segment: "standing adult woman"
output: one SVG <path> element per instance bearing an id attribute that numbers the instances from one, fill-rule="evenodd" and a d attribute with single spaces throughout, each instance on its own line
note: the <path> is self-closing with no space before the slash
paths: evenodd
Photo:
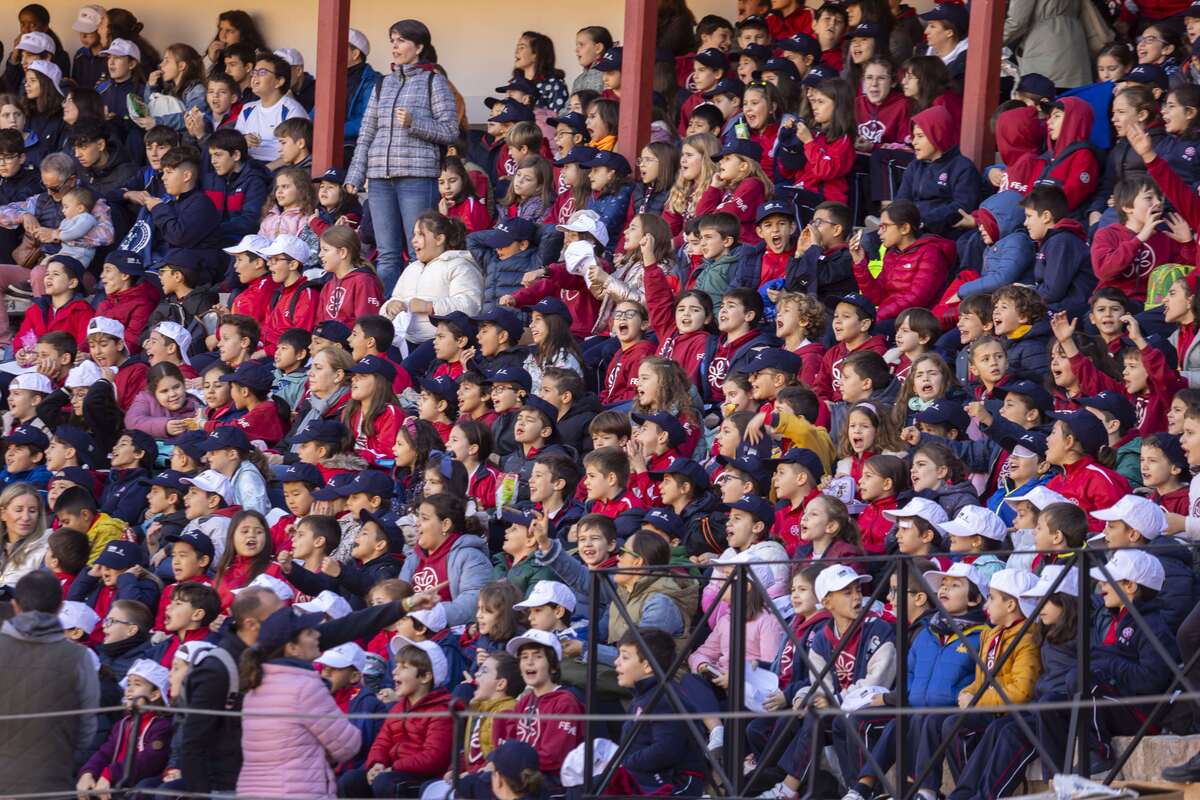
<path id="1" fill-rule="evenodd" d="M 393 67 L 369 102 L 362 121 L 354 157 L 346 178 L 346 189 L 356 194 L 370 178 L 371 184 L 368 198 L 379 254 L 377 270 L 386 292 L 392 289 L 404 265 L 409 236 L 419 215 L 438 204 L 437 184 L 443 147 L 455 143 L 459 134 L 457 106 L 448 80 L 433 69 L 437 59 L 428 28 L 419 20 L 407 19 L 394 23 L 389 30 Z"/>
<path id="2" fill-rule="evenodd" d="M 1022 75 L 1037 73 L 1049 78 L 1058 89 L 1074 88 L 1090 82 L 1092 74 L 1090 52 L 1081 17 L 1081 3 L 1089 0 L 1014 0 L 1008 6 L 1003 35 L 1005 45 L 1017 54 L 1018 67 Z"/>
<path id="3" fill-rule="evenodd" d="M 26 483 L 14 483 L 4 488 L 0 495 L 0 552 L 0 586 L 13 586 L 24 575 L 41 567 L 43 558 L 46 552 L 49 532 L 41 499 L 33 485 Z"/>

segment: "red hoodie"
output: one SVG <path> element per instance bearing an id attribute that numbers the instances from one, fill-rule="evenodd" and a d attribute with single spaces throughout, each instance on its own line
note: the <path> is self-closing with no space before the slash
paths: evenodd
<path id="1" fill-rule="evenodd" d="M 882 356 L 889 349 L 886 341 L 881 335 L 870 336 L 863 344 L 851 351 L 844 343 L 839 342 L 824 352 L 818 374 L 811 386 L 820 399 L 832 402 L 842 401 L 841 386 L 841 364 L 847 356 L 860 350 L 876 352 Z"/>
<path id="2" fill-rule="evenodd" d="M 628 349 L 618 348 L 606 369 L 599 399 L 605 405 L 631 400 L 636 396 L 637 375 L 641 362 L 655 351 L 654 343 L 643 339 L 631 345 Z"/>
<path id="3" fill-rule="evenodd" d="M 827 350 L 824 345 L 819 342 L 809 342 L 793 351 L 802 361 L 802 366 L 799 374 L 802 382 L 810 387 L 816 384 L 817 378 L 820 372 L 823 357 Z"/>
<path id="4" fill-rule="evenodd" d="M 1089 143 L 1094 117 L 1091 106 L 1080 98 L 1069 97 L 1061 99 L 1064 109 L 1064 117 L 1058 139 L 1050 142 L 1047 134 L 1047 144 L 1053 158 L 1046 168 L 1049 178 L 1061 186 L 1068 199 L 1070 209 L 1074 211 L 1095 192 L 1100 176 L 1100 165 L 1090 147 L 1079 147 L 1066 152 L 1072 145 Z"/>
<path id="5" fill-rule="evenodd" d="M 684 334 L 679 333 L 675 323 L 675 295 L 662 269 L 658 264 L 645 267 L 643 279 L 647 305 L 651 326 L 659 341 L 658 355 L 672 360 L 681 365 L 690 381 L 699 386 L 699 370 L 711 334 L 702 329 Z"/>
<path id="6" fill-rule="evenodd" d="M 883 144 L 904 143 L 910 132 L 910 121 L 908 99 L 899 91 L 891 91 L 879 105 L 872 103 L 865 94 L 860 93 L 856 99 L 857 136 L 870 144 L 873 151 Z"/>
<path id="7" fill-rule="evenodd" d="M 1045 165 L 1040 155 L 1045 136 L 1045 127 L 1034 107 L 1026 107 L 1011 109 L 998 116 L 996 127 L 997 148 L 1005 168 L 999 191 L 1012 189 L 1028 195 Z"/>
<path id="8" fill-rule="evenodd" d="M 1093 458 L 1086 456 L 1078 461 L 1065 467 L 1064 472 L 1048 482 L 1047 488 L 1063 495 L 1088 513 L 1089 532 L 1098 532 L 1104 529 L 1105 522 L 1090 515 L 1092 511 L 1112 507 L 1125 495 L 1131 492 L 1128 482 L 1122 475 L 1097 463 Z"/>
<path id="9" fill-rule="evenodd" d="M 756 212 L 765 197 L 765 187 L 758 178 L 749 177 L 744 179 L 731 190 L 724 190 L 710 186 L 703 193 L 697 202 L 696 215 L 723 212 L 729 213 L 736 217 L 741 224 L 740 242 L 747 244 L 757 244 L 760 240 L 756 230 Z"/>
<path id="10" fill-rule="evenodd" d="M 960 138 L 963 109 L 963 100 L 961 94 L 952 90 L 948 90 L 933 100 L 930 107 L 941 107 L 950 113 L 951 128 L 948 134 L 951 141 L 958 143 Z"/>
<path id="11" fill-rule="evenodd" d="M 295 283 L 287 287 L 272 283 L 273 291 L 261 334 L 265 351 L 269 356 L 273 357 L 280 338 L 284 332 L 292 328 L 300 328 L 312 332 L 317 320 L 319 295 L 316 289 L 302 278 Z"/>
<path id="12" fill-rule="evenodd" d="M 127 290 L 107 295 L 98 305 L 95 315 L 113 319 L 122 323 L 125 329 L 125 341 L 128 352 L 134 356 L 142 351 L 140 338 L 150 316 L 162 296 L 152 282 L 145 281 L 134 284 Z"/>
<path id="13" fill-rule="evenodd" d="M 949 269 L 956 259 L 955 242 L 935 235 L 925 235 L 903 250 L 890 249 L 884 254 L 882 270 L 877 277 L 872 276 L 866 259 L 853 264 L 854 274 L 864 295 L 877 305 L 877 320 L 893 319 L 906 309 L 912 307 L 930 308 L 936 303 L 945 284 Z"/>
<path id="14" fill-rule="evenodd" d="M 263 320 L 267 314 L 276 285 L 268 273 L 253 280 L 248 284 L 243 286 L 232 302 L 230 308 L 231 313 L 246 315 L 256 320 Z"/>
<path id="15" fill-rule="evenodd" d="M 556 776 L 561 769 L 564 759 L 582 740 L 579 722 L 553 719 L 543 720 L 540 715 L 575 715 L 583 713 L 583 707 L 573 693 L 563 688 L 556 688 L 540 696 L 531 691 L 521 694 L 513 711 L 514 717 L 496 719 L 493 724 L 493 741 L 498 744 L 511 739 L 517 739 L 533 746 L 538 754 L 540 771 Z"/>
<path id="16" fill-rule="evenodd" d="M 1137 435 L 1145 437 L 1167 430 L 1167 413 L 1173 398 L 1180 389 L 1186 388 L 1187 382 L 1178 371 L 1172 369 L 1161 351 L 1154 347 L 1148 346 L 1140 350 L 1143 365 L 1148 374 L 1147 389 L 1136 395 L 1125 395 L 1134 404 L 1138 422 Z"/>
<path id="17" fill-rule="evenodd" d="M 12 341 L 14 349 L 28 348 L 33 349 L 43 334 L 52 331 L 64 331 L 76 338 L 80 352 L 88 352 L 86 326 L 96 314 L 86 300 L 77 296 L 60 308 L 54 309 L 49 295 L 35 299 L 26 312 L 23 321 Z"/>
<path id="18" fill-rule="evenodd" d="M 590 291 L 584 278 L 568 272 L 565 264 L 560 262 L 546 266 L 546 276 L 514 293 L 513 298 L 518 307 L 531 306 L 546 297 L 559 297 L 571 313 L 571 333 L 581 340 L 590 337 L 599 314 L 600 302 Z M 600 261 L 600 265 L 606 272 L 610 271 L 607 263 Z"/>
<path id="19" fill-rule="evenodd" d="M 806 163 L 795 183 L 796 188 L 820 194 L 828 201 L 846 202 L 848 198 L 848 176 L 853 167 L 856 155 L 853 142 L 850 136 L 843 136 L 831 142 L 827 140 L 824 133 L 814 132 L 813 139 L 804 145 Z"/>
<path id="20" fill-rule="evenodd" d="M 350 327 L 354 325 L 358 317 L 370 314 L 379 314 L 384 296 L 382 284 L 373 270 L 360 266 L 341 278 L 331 274 L 321 290 L 317 314 L 317 322 L 336 320 Z"/>
<path id="21" fill-rule="evenodd" d="M 1151 272 L 1160 264 L 1196 264 L 1199 255 L 1195 239 L 1184 244 L 1157 230 L 1145 241 L 1123 223 L 1117 222 L 1096 231 L 1092 244 L 1091 255 L 1093 270 L 1099 281 L 1098 289 L 1112 287 L 1120 290 L 1133 300 L 1142 301 L 1146 299 L 1148 278 Z"/>
<path id="22" fill-rule="evenodd" d="M 449 208 L 447 216 L 459 219 L 466 227 L 468 234 L 481 230 L 491 228 L 491 221 L 485 203 L 474 197 L 469 197 Z"/>
<path id="23" fill-rule="evenodd" d="M 256 440 L 262 440 L 269 446 L 273 446 L 282 440 L 288 431 L 273 400 L 268 399 L 260 402 L 257 406 L 236 420 L 235 425 L 242 429 L 248 439 L 252 442 Z"/>

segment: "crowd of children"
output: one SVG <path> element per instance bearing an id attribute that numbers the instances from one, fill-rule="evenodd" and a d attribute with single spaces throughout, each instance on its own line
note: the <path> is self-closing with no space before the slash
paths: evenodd
<path id="1" fill-rule="evenodd" d="M 85 5 L 73 25 L 82 45 L 70 60 L 41 5 L 25 6 L 0 93 L 0 434 L 0 588 L 18 601 L 52 579 L 64 635 L 94 656 L 100 706 L 132 709 L 102 716 L 68 768 L 79 796 L 135 787 L 262 796 L 513 798 L 563 794 L 580 783 L 585 708 L 629 715 L 613 785 L 630 795 L 723 793 L 709 764 L 736 729 L 763 796 L 868 799 L 886 790 L 899 738 L 907 745 L 901 782 L 935 800 L 950 769 L 954 799 L 1015 795 L 1033 757 L 1051 771 L 1068 753 L 1068 711 L 1002 713 L 1005 704 L 1163 695 L 1200 648 L 1200 475 L 1200 197 L 1200 5 L 1094 7 L 1094 84 L 1050 63 L 1009 9 L 1022 49 L 992 119 L 999 159 L 982 170 L 959 151 L 968 11 L 952 1 L 924 13 L 880 0 L 738 0 L 736 22 L 661 1 L 651 140 L 631 165 L 618 145 L 623 50 L 603 26 L 581 27 L 573 44 L 580 72 L 569 86 L 547 35 L 525 31 L 476 132 L 422 22 L 401 19 L 387 32 L 393 65 L 382 76 L 368 65 L 369 37 L 350 31 L 346 169 L 312 170 L 313 81 L 296 49 L 271 50 L 248 13 L 226 11 L 210 45 L 152 47 L 131 12 Z M 1105 705 L 1090 715 L 1093 766 L 1111 763 L 1113 738 L 1139 732 L 1149 705 Z M 726 730 L 731 672 L 743 660 L 766 718 Z M 1153 731 L 1196 732 L 1191 709 L 1154 720 Z M 1200 780 L 1200 757 L 1163 771 L 1174 780 Z M 1078 674 L 1079 634 L 1090 628 L 1090 673 Z M 683 704 L 697 720 L 638 722 Z M 855 713 L 900 704 L 962 713 Z M 451 711 L 468 711 L 460 751 Z"/>

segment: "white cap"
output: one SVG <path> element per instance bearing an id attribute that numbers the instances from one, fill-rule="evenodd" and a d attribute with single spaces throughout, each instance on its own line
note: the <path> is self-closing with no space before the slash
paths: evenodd
<path id="1" fill-rule="evenodd" d="M 304 67 L 304 62 L 302 54 L 296 48 L 281 48 L 274 51 L 274 54 L 282 59 L 293 67 Z"/>
<path id="2" fill-rule="evenodd" d="M 248 252 L 257 255 L 261 255 L 263 251 L 271 246 L 271 239 L 257 234 L 249 234 L 242 237 L 240 241 L 232 247 L 224 248 L 224 252 L 233 255 Z"/>
<path id="3" fill-rule="evenodd" d="M 401 636 L 394 636 L 389 645 L 393 658 L 397 656 L 402 647 L 408 645 L 415 647 L 424 651 L 430 659 L 434 679 L 433 684 L 434 688 L 446 685 L 449 675 L 449 668 L 447 660 L 440 646 L 431 641 L 416 642 Z"/>
<path id="4" fill-rule="evenodd" d="M 98 29 L 105 12 L 104 8 L 98 5 L 86 5 L 80 8 L 76 19 L 72 25 L 73 30 L 80 33 L 95 33 Z"/>
<path id="5" fill-rule="evenodd" d="M 528 644 L 536 644 L 551 648 L 560 661 L 562 657 L 562 648 L 557 636 L 553 633 L 536 629 L 530 629 L 508 641 L 505 651 L 517 658 L 521 646 Z"/>
<path id="6" fill-rule="evenodd" d="M 165 701 L 168 696 L 168 682 L 169 670 L 156 661 L 149 659 L 137 659 L 128 670 L 125 677 L 119 683 L 122 690 L 127 688 L 129 676 L 137 676 L 149 682 L 157 688 Z"/>
<path id="7" fill-rule="evenodd" d="M 989 584 L 988 579 L 974 565 L 963 562 L 954 562 L 945 571 L 927 571 L 922 574 L 927 580 L 936 575 L 939 579 L 946 577 L 966 578 L 979 589 L 980 593 L 986 595 Z M 932 580 L 930 588 L 936 590 Z"/>
<path id="8" fill-rule="evenodd" d="M 298 608 L 306 612 L 324 613 L 332 619 L 339 619 L 350 614 L 352 610 L 346 599 L 332 590 L 323 590 L 314 598 L 307 602 L 294 604 Z"/>
<path id="9" fill-rule="evenodd" d="M 1052 564 L 1043 568 L 1041 575 L 1036 585 L 1024 593 L 1024 597 L 1040 598 L 1052 592 L 1072 595 L 1078 597 L 1080 591 L 1077 568 L 1073 567 L 1068 568 L 1058 564 Z M 1053 587 L 1058 578 L 1066 570 L 1066 574 L 1056 588 Z"/>
<path id="10" fill-rule="evenodd" d="M 1166 531 L 1167 521 L 1162 507 L 1147 498 L 1127 493 L 1112 507 L 1089 512 L 1093 518 L 1105 521 L 1121 521 L 1139 533 L 1148 540 L 1157 538 Z"/>
<path id="11" fill-rule="evenodd" d="M 215 644 L 211 642 L 202 640 L 192 640 L 194 641 L 185 642 L 178 647 L 174 653 L 173 660 L 182 660 L 186 662 L 190 665 L 194 665 L 197 657 L 202 653 L 215 648 Z"/>
<path id="12" fill-rule="evenodd" d="M 85 603 L 77 601 L 65 601 L 62 605 L 58 617 L 63 630 L 78 628 L 82 630 L 86 636 L 90 636 L 101 619 L 90 606 Z"/>
<path id="13" fill-rule="evenodd" d="M 162 321 L 157 324 L 153 330 L 174 341 L 178 347 L 184 363 L 190 365 L 190 358 L 188 354 L 192 341 L 192 337 L 189 331 L 180 324 L 170 321 Z"/>
<path id="14" fill-rule="evenodd" d="M 101 316 L 96 316 L 89 321 L 86 330 L 86 336 L 89 337 L 95 334 L 101 334 L 110 336 L 115 338 L 123 344 L 125 335 L 125 326 L 120 322 L 112 318 Z"/>
<path id="15" fill-rule="evenodd" d="M 295 593 L 291 586 L 284 581 L 266 573 L 262 573 L 257 576 L 247 585 L 231 591 L 234 595 L 252 588 L 261 588 L 269 590 L 285 603 L 295 597 Z"/>
<path id="16" fill-rule="evenodd" d="M 370 44 L 368 39 L 364 33 L 358 29 L 350 28 L 348 37 L 349 45 L 354 47 L 363 53 L 364 58 L 370 54 Z"/>
<path id="17" fill-rule="evenodd" d="M 818 601 L 823 602 L 828 593 L 841 590 L 856 582 L 865 583 L 871 580 L 871 576 L 859 575 L 851 566 L 844 564 L 838 564 L 824 568 L 819 574 L 815 582 L 814 588 Z"/>
<path id="18" fill-rule="evenodd" d="M 206 492 L 219 494 L 227 504 L 231 502 L 232 494 L 232 487 L 228 479 L 220 473 L 212 469 L 204 471 L 193 477 L 186 477 L 181 479 L 182 483 L 195 486 Z"/>
<path id="19" fill-rule="evenodd" d="M 141 55 L 139 47 L 134 43 L 125 39 L 118 38 L 113 40 L 105 50 L 101 51 L 100 55 L 107 55 L 124 56 L 129 57 L 137 61 L 141 62 Z"/>
<path id="20" fill-rule="evenodd" d="M 1040 485 L 1019 496 L 1012 496 L 1005 499 L 1006 503 L 1015 508 L 1017 503 L 1022 501 L 1031 503 L 1034 507 L 1041 511 L 1053 504 L 1063 502 L 1071 502 L 1066 496 Z"/>
<path id="21" fill-rule="evenodd" d="M 1002 569 L 992 575 L 989 584 L 990 588 L 1006 593 L 1016 599 L 1024 615 L 1028 616 L 1036 606 L 1037 600 L 1027 597 L 1028 592 L 1038 583 L 1038 577 L 1031 572 L 1018 569 Z"/>
<path id="22" fill-rule="evenodd" d="M 533 586 L 527 598 L 514 606 L 518 608 L 534 608 L 553 603 L 566 608 L 568 612 L 573 612 L 576 607 L 576 598 L 574 592 L 564 584 L 558 581 L 550 580 L 539 580 Z"/>
<path id="23" fill-rule="evenodd" d="M 308 245 L 298 237 L 286 234 L 280 234 L 265 248 L 257 253 L 266 258 L 277 255 L 286 255 L 302 264 L 307 262 L 311 256 L 311 251 Z"/>
<path id="24" fill-rule="evenodd" d="M 425 628 L 434 633 L 444 630 L 448 625 L 448 620 L 445 607 L 440 603 L 429 609 L 424 609 L 409 613 L 409 616 L 422 624 Z"/>
<path id="25" fill-rule="evenodd" d="M 751 564 L 751 570 L 765 591 L 774 581 L 771 569 L 761 558 L 747 550 L 739 552 L 730 547 L 725 550 L 718 558 L 710 562 L 715 565 Z"/>
<path id="26" fill-rule="evenodd" d="M 1161 591 L 1165 580 L 1165 575 L 1160 559 L 1138 548 L 1123 548 L 1115 552 L 1106 564 L 1108 575 L 1103 574 L 1100 567 L 1093 567 L 1090 571 L 1091 576 L 1095 581 L 1110 582 L 1124 580 L 1129 580 L 1156 591 Z"/>
<path id="27" fill-rule="evenodd" d="M 566 223 L 557 226 L 558 231 L 568 231 L 591 234 L 602 245 L 607 245 L 609 237 L 607 228 L 597 213 L 589 209 L 577 211 L 571 214 Z"/>
<path id="28" fill-rule="evenodd" d="M 47 52 L 53 54 L 58 50 L 53 39 L 49 34 L 38 31 L 32 31 L 22 35 L 14 49 L 19 51 L 23 51 L 36 54 Z"/>
<path id="29" fill-rule="evenodd" d="M 66 389 L 88 387 L 101 380 L 103 376 L 99 367 L 92 361 L 86 360 L 81 362 L 69 371 L 65 384 Z"/>
<path id="30" fill-rule="evenodd" d="M 28 65 L 28 69 L 42 74 L 49 79 L 59 96 L 64 94 L 61 85 L 63 75 L 59 66 L 48 60 L 37 60 L 32 62 Z"/>
<path id="31" fill-rule="evenodd" d="M 1007 527 L 1001 518 L 993 512 L 982 506 L 965 506 L 959 510 L 954 519 L 937 526 L 944 534 L 956 536 L 970 536 L 979 535 L 994 541 L 1003 541 L 1007 535 Z"/>
<path id="32" fill-rule="evenodd" d="M 362 647 L 354 642 L 348 642 L 325 651 L 316 659 L 316 663 L 335 669 L 354 668 L 361 672 L 364 670 L 366 662 L 366 654 Z M 298 604 L 298 607 L 303 607 L 303 604 Z"/>
<path id="33" fill-rule="evenodd" d="M 54 392 L 53 386 L 50 380 L 47 376 L 37 372 L 27 372 L 16 376 L 10 384 L 10 389 L 19 389 L 47 394 Z"/>
<path id="34" fill-rule="evenodd" d="M 895 520 L 902 518 L 919 517 L 936 526 L 948 521 L 948 517 L 943 507 L 934 501 L 914 496 L 904 507 L 892 510 L 884 511 L 883 515 L 887 518 Z"/>

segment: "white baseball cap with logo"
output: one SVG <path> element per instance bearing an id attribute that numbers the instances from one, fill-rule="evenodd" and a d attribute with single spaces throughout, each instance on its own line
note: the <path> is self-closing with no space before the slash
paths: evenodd
<path id="1" fill-rule="evenodd" d="M 192 337 L 189 331 L 178 323 L 170 321 L 161 321 L 152 330 L 175 342 L 179 349 L 183 361 L 186 365 L 191 365 L 189 352 L 192 341 Z"/>
<path id="2" fill-rule="evenodd" d="M 573 212 L 566 222 L 557 226 L 558 231 L 569 231 L 590 234 L 603 245 L 607 245 L 609 237 L 608 231 L 603 221 L 595 210 L 586 209 Z"/>
<path id="3" fill-rule="evenodd" d="M 533 586 L 527 598 L 514 606 L 518 608 L 534 608 L 544 606 L 552 603 L 566 608 L 568 612 L 574 612 L 576 605 L 576 598 L 574 592 L 564 584 L 558 581 L 548 580 L 539 580 Z"/>
<path id="4" fill-rule="evenodd" d="M 1004 541 L 1007 537 L 1007 527 L 1001 518 L 993 512 L 982 506 L 965 506 L 959 510 L 954 519 L 937 526 L 944 534 L 963 537 L 978 535 L 993 541 Z"/>
<path id="5" fill-rule="evenodd" d="M 54 389 L 50 380 L 47 376 L 37 372 L 27 372 L 16 376 L 10 384 L 10 389 L 18 389 L 46 394 L 52 393 Z"/>
<path id="6" fill-rule="evenodd" d="M 524 633 L 511 639 L 506 645 L 506 649 L 509 654 L 517 657 L 522 646 L 530 644 L 542 645 L 553 650 L 560 661 L 562 657 L 562 647 L 558 638 L 554 633 L 531 628 Z"/>
<path id="7" fill-rule="evenodd" d="M 1161 591 L 1165 580 L 1165 574 L 1160 559 L 1137 548 L 1123 548 L 1114 552 L 1106 565 L 1108 575 L 1105 575 L 1100 566 L 1091 568 L 1090 575 L 1095 581 L 1106 582 L 1128 580 L 1156 591 Z"/>
<path id="8" fill-rule="evenodd" d="M 119 56 L 129 57 L 139 62 L 141 61 L 141 55 L 140 48 L 134 43 L 125 39 L 118 38 L 113 40 L 105 50 L 101 51 L 100 55 Z"/>
<path id="9" fill-rule="evenodd" d="M 117 320 L 108 317 L 100 316 L 95 316 L 88 323 L 85 336 L 89 337 L 96 334 L 101 334 L 113 337 L 117 339 L 123 344 L 125 335 L 125 326 Z"/>
<path id="10" fill-rule="evenodd" d="M 393 658 L 397 657 L 401 649 L 405 646 L 412 646 L 424 651 L 429 658 L 431 665 L 434 679 L 433 683 L 434 687 L 444 686 L 448 680 L 449 674 L 448 662 L 440 646 L 431 641 L 425 641 L 417 642 L 398 635 L 393 638 L 389 644 Z"/>
<path id="11" fill-rule="evenodd" d="M 819 602 L 823 602 L 826 596 L 831 592 L 842 590 L 854 583 L 863 583 L 871 581 L 871 577 L 866 575 L 860 575 L 850 566 L 843 564 L 837 564 L 825 568 L 818 575 L 814 585 L 814 590 Z"/>
<path id="12" fill-rule="evenodd" d="M 58 615 L 59 621 L 64 631 L 77 628 L 83 631 L 86 636 L 90 636 L 101 619 L 90 606 L 85 603 L 77 601 L 64 601 Z"/>
<path id="13" fill-rule="evenodd" d="M 349 45 L 361 51 L 364 58 L 370 55 L 370 44 L 368 39 L 362 31 L 357 29 L 351 28 L 348 35 Z"/>
<path id="14" fill-rule="evenodd" d="M 105 13 L 105 9 L 98 5 L 85 5 L 79 9 L 76 19 L 72 25 L 72 29 L 77 32 L 88 34 L 97 32 Z"/>
<path id="15" fill-rule="evenodd" d="M 265 248 L 257 253 L 266 258 L 278 255 L 286 255 L 290 258 L 303 264 L 307 262 L 311 256 L 311 251 L 308 245 L 298 237 L 287 234 L 280 234 Z"/>
<path id="16" fill-rule="evenodd" d="M 61 84 L 63 77 L 62 71 L 59 66 L 48 60 L 40 59 L 29 63 L 28 69 L 43 75 L 50 81 L 54 89 L 60 96 L 64 94 Z"/>
<path id="17" fill-rule="evenodd" d="M 988 579 L 974 565 L 963 562 L 955 562 L 943 571 L 933 570 L 924 572 L 923 575 L 930 584 L 930 588 L 936 592 L 942 578 L 948 577 L 959 578 L 965 578 L 977 587 L 981 594 L 986 595 L 989 583 Z M 938 581 L 929 580 L 934 577 L 938 577 Z"/>
<path id="18" fill-rule="evenodd" d="M 1125 494 L 1114 506 L 1090 512 L 1091 516 L 1099 520 L 1123 522 L 1149 540 L 1157 538 L 1165 532 L 1167 525 L 1166 516 L 1161 506 L 1147 498 L 1132 494 Z"/>
<path id="19" fill-rule="evenodd" d="M 272 243 L 269 238 L 256 234 L 249 234 L 244 236 L 238 243 L 230 247 L 222 249 L 228 254 L 235 255 L 242 253 L 251 253 L 257 255 L 262 255 L 263 251 L 270 247 Z"/>
<path id="20" fill-rule="evenodd" d="M 1006 498 L 1004 502 L 1015 508 L 1018 502 L 1029 502 L 1040 511 L 1055 503 L 1070 502 L 1067 497 L 1044 486 L 1036 486 L 1023 495 Z"/>
<path id="21" fill-rule="evenodd" d="M 130 677 L 140 677 L 153 685 L 159 690 L 164 702 L 168 696 L 168 684 L 169 670 L 156 661 L 149 659 L 137 659 L 128 670 L 125 677 L 119 683 L 122 690 L 126 689 Z"/>
<path id="22" fill-rule="evenodd" d="M 1038 577 L 1031 572 L 1019 569 L 1002 569 L 992 575 L 989 584 L 989 590 L 994 589 L 1005 593 L 1016 599 L 1024 615 L 1028 616 L 1036 606 L 1036 599 L 1026 597 L 1027 593 L 1038 583 Z"/>
<path id="23" fill-rule="evenodd" d="M 281 600 L 286 602 L 294 598 L 295 593 L 289 584 L 269 574 L 261 573 L 245 586 L 231 591 L 234 595 L 252 588 L 261 588 L 269 590 Z"/>
<path id="24" fill-rule="evenodd" d="M 101 380 L 103 376 L 99 367 L 92 361 L 86 360 L 81 362 L 69 371 L 65 384 L 66 389 L 88 387 Z"/>
<path id="25" fill-rule="evenodd" d="M 1074 567 L 1068 568 L 1059 564 L 1052 564 L 1043 568 L 1038 583 L 1025 593 L 1025 597 L 1039 598 L 1053 592 L 1067 594 L 1078 597 L 1080 591 L 1078 569 Z M 1055 588 L 1055 583 L 1065 570 L 1066 574 Z"/>
<path id="26" fill-rule="evenodd" d="M 274 54 L 282 59 L 292 67 L 304 67 L 304 60 L 302 54 L 296 48 L 281 48 L 274 51 Z"/>
<path id="27" fill-rule="evenodd" d="M 425 628 L 434 633 L 444 630 L 448 625 L 448 619 L 444 605 L 440 603 L 431 608 L 412 612 L 408 615 L 422 624 Z"/>
<path id="28" fill-rule="evenodd" d="M 913 497 L 904 507 L 882 512 L 885 517 L 894 520 L 898 520 L 906 518 L 920 517 L 931 524 L 937 526 L 948 521 L 948 516 L 942 506 L 935 502 L 924 498 Z"/>
<path id="29" fill-rule="evenodd" d="M 366 663 L 366 654 L 362 647 L 353 642 L 348 642 L 325 651 L 316 659 L 316 663 L 335 669 L 355 668 L 360 672 L 364 670 Z"/>
<path id="30" fill-rule="evenodd" d="M 232 487 L 229 481 L 223 474 L 210 469 L 202 472 L 192 477 L 181 478 L 182 483 L 194 486 L 203 491 L 220 495 L 227 504 L 231 502 L 232 492 Z"/>
<path id="31" fill-rule="evenodd" d="M 332 590 L 324 590 L 310 601 L 295 604 L 297 608 L 306 612 L 321 613 L 328 615 L 332 619 L 339 619 L 351 613 L 352 609 L 346 599 Z"/>
<path id="32" fill-rule="evenodd" d="M 57 52 L 57 47 L 52 37 L 48 33 L 37 31 L 29 31 L 21 36 L 14 50 L 27 52 L 35 54 L 48 53 L 53 54 Z"/>

